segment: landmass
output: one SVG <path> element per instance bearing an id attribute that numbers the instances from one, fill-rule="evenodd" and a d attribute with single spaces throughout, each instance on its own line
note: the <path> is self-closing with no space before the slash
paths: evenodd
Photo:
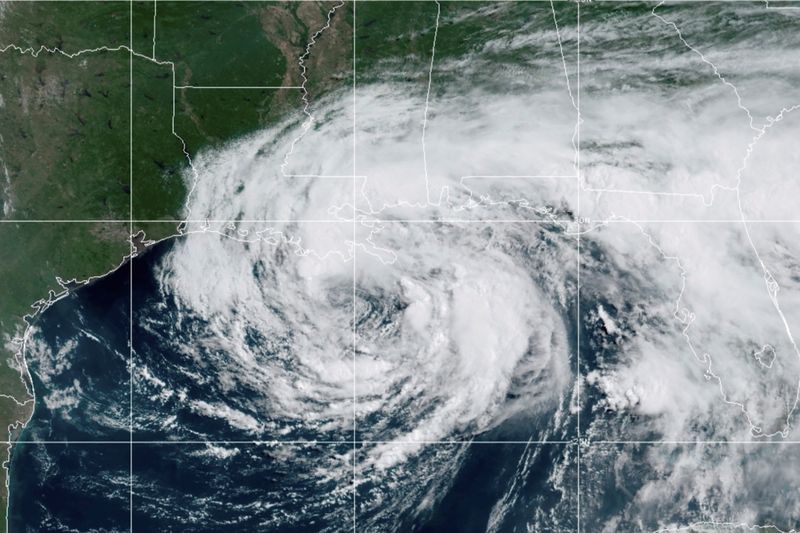
<path id="1" fill-rule="evenodd" d="M 39 314 L 58 298 L 119 266 L 147 248 L 147 244 L 181 234 L 181 221 L 191 188 L 191 158 L 200 151 L 267 126 L 290 111 L 301 109 L 303 92 L 298 62 L 312 33 L 322 26 L 334 2 L 145 2 L 0 2 L 0 246 L 5 252 L 0 271 L 5 288 L 0 303 L 0 333 L 2 352 L 0 367 L 0 427 L 6 427 L 7 460 L 35 406 L 22 344 Z M 314 74 L 315 96 L 343 82 L 338 70 L 350 71 L 349 55 L 329 52 L 333 43 L 323 42 L 305 63 Z M 1 472 L 0 523 L 5 529 L 8 483 L 7 462 Z M 350 18 L 343 13 L 335 22 L 337 40 L 351 42 Z M 291 87 L 284 91 L 266 87 Z"/>

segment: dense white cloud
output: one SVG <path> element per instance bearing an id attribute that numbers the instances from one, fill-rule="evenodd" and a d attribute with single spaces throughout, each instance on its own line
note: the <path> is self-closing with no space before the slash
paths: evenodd
<path id="1" fill-rule="evenodd" d="M 550 55 L 534 64 L 544 75 L 526 87 L 515 70 L 498 74 L 495 87 L 468 81 L 481 79 L 481 55 L 435 66 L 431 97 L 412 84 L 385 81 L 358 87 L 355 97 L 348 91 L 328 95 L 313 107 L 314 127 L 304 133 L 298 118 L 201 155 L 195 163 L 200 177 L 186 216 L 213 221 L 188 225 L 191 235 L 177 244 L 164 264 L 163 287 L 211 322 L 211 334 L 238 362 L 229 386 L 243 380 L 264 391 L 262 407 L 296 424 L 347 431 L 354 422 L 365 435 L 389 441 L 365 451 L 364 469 L 372 473 L 399 466 L 424 448 L 397 442 L 449 439 L 478 434 L 517 416 L 551 413 L 554 426 L 565 422 L 564 404 L 571 395 L 575 292 L 576 238 L 582 234 L 582 319 L 596 353 L 583 383 L 593 417 L 583 426 L 591 438 L 740 439 L 787 435 L 794 425 L 800 366 L 794 335 L 800 321 L 796 226 L 741 222 L 741 218 L 793 218 L 796 118 L 785 82 L 787 73 L 780 61 L 731 60 L 742 47 L 753 50 L 752 41 L 726 49 L 689 49 L 702 33 L 688 31 L 683 42 L 675 26 L 702 24 L 677 11 L 594 18 L 587 6 L 581 94 L 581 183 L 576 181 L 576 90 L 573 67 L 553 46 L 554 31 L 529 39 L 500 37 L 481 53 L 523 49 L 548 38 Z M 677 524 L 661 508 L 703 501 L 705 517 L 753 521 L 765 516 L 749 506 L 733 512 L 745 483 L 764 483 L 771 465 L 766 454 L 747 471 L 741 462 L 715 457 L 699 482 L 690 483 L 688 472 L 707 457 L 684 448 L 669 456 L 675 470 L 634 490 L 629 520 L 647 524 Z M 265 366 L 247 343 L 243 322 L 270 336 L 292 336 L 292 349 L 282 365 Z M 788 55 L 779 41 L 769 40 L 762 55 Z M 661 472 L 667 459 L 654 452 L 642 459 Z M 240 413 L 229 412 L 232 423 L 263 431 Z M 437 218 L 461 219 L 452 225 L 429 222 Z M 198 405 L 221 416 L 227 411 Z"/>

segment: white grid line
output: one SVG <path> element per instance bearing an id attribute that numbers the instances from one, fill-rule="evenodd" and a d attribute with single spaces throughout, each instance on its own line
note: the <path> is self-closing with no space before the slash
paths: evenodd
<path id="1" fill-rule="evenodd" d="M 228 440 L 133 440 L 133 306 L 133 271 L 131 262 L 129 269 L 129 441 L 92 441 L 88 440 L 42 441 L 31 440 L 0 441 L 6 444 L 85 445 L 108 445 L 127 444 L 129 448 L 129 482 L 130 528 L 133 532 L 133 445 L 199 445 L 220 444 L 243 445 L 292 445 L 303 446 L 326 445 L 353 445 L 353 530 L 356 531 L 357 509 L 357 445 L 383 444 L 402 445 L 577 445 L 577 531 L 581 533 L 581 446 L 606 445 L 798 445 L 800 440 L 707 440 L 584 440 L 581 435 L 581 359 L 580 348 L 581 314 L 580 306 L 581 236 L 579 231 L 577 238 L 576 358 L 577 440 L 486 440 L 389 441 L 357 439 L 356 324 L 356 255 L 354 246 L 353 255 L 353 440 L 331 441 Z M 339 219 L 322 219 L 194 220 L 134 220 L 133 215 L 133 55 L 131 52 L 129 69 L 130 79 L 129 185 L 130 189 L 128 220 L 79 219 L 69 220 L 0 220 L 0 223 L 127 223 L 132 235 L 135 223 L 337 223 L 352 221 Z M 559 222 L 550 219 L 389 219 L 371 218 L 366 216 L 364 222 L 389 223 L 544 223 Z M 577 218 L 582 222 L 592 222 L 580 218 L 581 175 L 580 170 L 580 43 L 581 39 L 580 6 L 577 2 L 577 94 L 578 116 L 577 139 Z M 353 171 L 353 206 L 356 202 L 356 62 L 356 0 L 353 0 Z M 628 223 L 742 223 L 743 219 L 643 219 L 639 220 L 595 220 L 598 224 Z M 175 89 L 219 90 L 224 89 L 297 89 L 301 87 L 253 86 L 175 86 Z M 743 221 L 747 223 L 798 224 L 800 219 L 764 219 Z M 130 26 L 130 46 L 133 51 L 133 0 L 76 0 L 81 1 L 114 1 L 129 2 L 131 15 Z M 353 217 L 353 242 L 355 243 L 359 218 Z M 548 2 L 551 0 L 499 0 L 511 2 Z M 531 178 L 535 176 L 498 176 L 495 178 Z M 391 2 L 404 0 L 361 0 L 359 1 Z M 292 2 L 316 1 L 312 0 L 285 0 Z M 565 219 L 560 222 L 575 223 L 573 219 Z M 6 0 L 12 2 L 29 0 Z M 733 3 L 741 0 L 726 0 Z"/>
<path id="2" fill-rule="evenodd" d="M 177 85 L 173 88 L 178 89 L 209 90 L 299 90 L 303 87 L 297 86 L 209 86 Z"/>
<path id="3" fill-rule="evenodd" d="M 351 446 L 354 442 L 358 445 L 366 446 L 371 445 L 386 445 L 409 446 L 432 445 L 550 445 L 566 446 L 575 444 L 575 440 L 435 440 L 413 441 L 391 440 L 354 440 L 349 439 L 335 440 L 287 440 L 253 439 L 238 440 L 234 439 L 222 440 L 210 440 L 142 440 L 138 441 L 118 440 L 52 440 L 0 441 L 0 444 L 12 442 L 16 444 L 39 445 L 137 445 L 162 445 L 185 446 L 212 445 L 260 445 L 283 446 L 313 446 L 317 445 L 344 446 Z"/>
<path id="4" fill-rule="evenodd" d="M 353 511 L 353 533 L 357 532 L 357 390 L 356 357 L 357 342 L 356 319 L 356 258 L 357 218 L 353 216 L 353 247 L 352 251 L 353 269 L 352 291 L 353 335 L 352 351 L 353 365 L 353 432 L 352 445 L 353 477 L 352 481 L 353 487 L 352 501 Z M 357 27 L 356 9 L 357 0 L 352 1 L 352 44 L 353 78 L 352 82 L 353 100 L 353 151 L 352 156 L 353 192 L 353 206 L 357 206 L 357 191 L 356 182 L 357 170 L 356 163 L 357 110 L 356 106 L 357 100 L 356 88 L 357 84 L 356 35 Z"/>
<path id="5" fill-rule="evenodd" d="M 129 314 L 129 359 L 128 363 L 129 377 L 129 500 L 129 530 L 133 533 L 133 393 L 133 264 L 132 257 L 128 264 L 129 276 L 129 304 L 128 308 Z M 133 200 L 134 196 L 133 181 L 133 86 L 134 82 L 133 73 L 134 48 L 133 43 L 133 0 L 130 0 L 129 7 L 129 74 L 130 78 L 129 89 L 129 212 L 129 233 L 133 235 L 134 222 L 133 217 Z M 155 58 L 155 32 L 153 38 L 153 53 Z M 154 12 L 153 29 L 155 30 L 156 21 Z"/>
<path id="6" fill-rule="evenodd" d="M 578 221 L 574 218 L 501 218 L 494 219 L 478 218 L 431 218 L 427 219 L 387 218 L 359 215 L 355 222 L 368 223 L 406 223 L 410 224 L 425 223 L 552 223 L 574 223 L 579 222 L 583 225 L 594 224 L 601 226 L 613 224 L 629 224 L 633 223 L 644 224 L 743 224 L 786 224 L 793 225 L 800 224 L 800 219 L 668 219 L 640 219 L 634 218 L 602 219 L 582 218 Z M 68 223 L 83 224 L 142 224 L 146 223 L 181 224 L 202 224 L 211 223 L 216 224 L 267 223 L 281 224 L 304 223 L 352 223 L 351 218 L 327 219 L 299 219 L 183 219 L 179 220 L 147 219 L 70 219 L 0 219 L 0 224 L 64 224 Z"/>
<path id="7" fill-rule="evenodd" d="M 581 398 L 582 376 L 580 351 L 581 323 L 580 293 L 581 285 L 581 233 L 579 230 L 576 237 L 577 256 L 576 289 L 576 384 L 577 411 L 576 480 L 576 532 L 581 533 L 581 416 L 582 402 Z M 581 175 L 581 128 L 581 110 L 580 57 L 581 29 L 580 18 L 580 2 L 578 2 L 576 23 L 577 29 L 576 103 L 577 107 L 576 148 L 577 148 L 575 156 L 577 177 L 576 184 L 576 216 L 580 221 Z"/>
<path id="8" fill-rule="evenodd" d="M 179 446 L 216 445 L 257 445 L 300 446 L 327 445 L 350 446 L 354 442 L 358 445 L 387 445 L 408 446 L 431 445 L 556 445 L 562 446 L 576 445 L 578 440 L 540 440 L 536 439 L 524 440 L 431 440 L 417 441 L 356 439 L 326 440 L 230 439 L 184 440 L 177 439 L 167 440 L 144 440 L 0 440 L 0 445 L 16 444 L 35 445 L 171 445 Z M 800 445 L 800 440 L 629 440 L 595 440 L 584 437 L 582 443 L 587 446 L 625 445 L 718 446 L 732 445 L 737 446 L 791 446 Z"/>
<path id="9" fill-rule="evenodd" d="M 76 3 L 81 2 L 88 3 L 92 2 L 105 3 L 127 3 L 133 0 L 4 0 L 4 2 L 19 3 Z M 785 9 L 800 9 L 800 0 L 777 0 L 792 3 L 783 7 L 769 6 L 769 0 L 760 0 L 766 9 L 774 10 Z M 490 0 L 497 3 L 549 3 L 550 0 Z M 357 0 L 363 2 L 388 3 L 398 3 L 421 2 L 427 0 Z M 168 0 L 172 2 L 211 3 L 215 2 L 220 3 L 232 1 L 230 0 Z M 739 3 L 750 4 L 757 3 L 759 0 L 718 0 L 722 3 L 734 4 Z M 486 3 L 488 0 L 439 0 L 440 2 L 469 3 Z M 709 0 L 671 0 L 671 2 L 680 4 L 703 3 Z M 320 0 L 275 0 L 284 3 L 301 3 L 305 2 L 316 3 Z M 597 0 L 597 3 L 631 3 L 631 0 Z M 263 3 L 265 0 L 237 0 L 244 3 Z M 554 0 L 559 3 L 568 4 L 574 4 L 576 0 Z M 585 2 L 593 0 L 577 0 Z M 650 0 L 654 4 L 658 0 Z"/>

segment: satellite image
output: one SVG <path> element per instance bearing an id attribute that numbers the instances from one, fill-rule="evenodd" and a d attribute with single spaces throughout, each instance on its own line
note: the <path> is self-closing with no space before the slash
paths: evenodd
<path id="1" fill-rule="evenodd" d="M 452 0 L 0 0 L 0 426 L 4 426 L 0 532 L 369 532 L 784 533 L 800 531 L 800 225 L 800 1 Z"/>

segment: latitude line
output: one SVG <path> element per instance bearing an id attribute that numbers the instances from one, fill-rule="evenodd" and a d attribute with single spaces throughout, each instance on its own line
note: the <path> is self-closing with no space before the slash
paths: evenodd
<path id="1" fill-rule="evenodd" d="M 179 440 L 171 440 L 0 440 L 0 445 L 16 444 L 33 445 L 171 445 L 179 446 L 216 445 L 228 444 L 234 445 L 312 446 L 317 445 L 351 445 L 352 439 L 333 440 L 312 440 L 234 439 Z M 771 446 L 791 446 L 800 445 L 800 440 L 687 440 L 601 440 L 583 439 L 585 444 L 605 446 L 624 445 L 656 445 L 689 446 L 701 445 L 716 446 Z M 383 445 L 388 444 L 402 446 L 437 445 L 535 445 L 539 446 L 550 445 L 566 446 L 576 444 L 576 439 L 565 440 L 437 440 L 415 441 L 356 439 L 356 445 Z"/>
<path id="2" fill-rule="evenodd" d="M 415 446 L 422 445 L 501 445 L 505 444 L 514 445 L 565 445 L 574 444 L 574 440 L 433 440 L 413 441 L 358 439 L 354 441 L 350 439 L 332 440 L 311 440 L 235 439 L 202 439 L 200 440 L 51 440 L 34 440 L 0 441 L 0 444 L 57 445 L 180 445 L 194 446 L 204 444 L 261 445 L 292 446 L 335 445 L 349 445 L 353 442 L 363 445 L 386 445 L 384 444 Z"/>
<path id="3" fill-rule="evenodd" d="M 7 2 L 20 3 L 53 2 L 57 3 L 80 2 L 91 3 L 89 2 L 108 3 L 126 3 L 132 0 L 3 0 Z M 766 9 L 772 10 L 789 9 L 800 9 L 800 3 L 796 0 L 781 0 L 797 5 L 773 6 L 769 6 L 769 2 L 775 0 L 761 0 Z M 493 0 L 498 3 L 547 3 L 551 0 Z M 223 3 L 231 0 L 170 0 L 173 2 L 182 2 Z M 387 3 L 406 3 L 414 0 L 358 0 L 364 2 Z M 486 0 L 440 0 L 438 1 L 464 3 L 485 3 Z M 737 3 L 750 4 L 754 3 L 754 0 L 721 0 L 722 3 L 736 4 Z M 315 3 L 319 0 L 280 0 L 287 3 L 302 3 L 304 2 Z M 676 3 L 696 3 L 701 2 L 704 0 L 671 0 Z M 603 3 L 629 3 L 631 0 L 602 0 Z M 239 2 L 248 3 L 256 3 L 263 2 L 263 0 L 238 0 Z M 554 0 L 560 3 L 573 3 L 575 0 Z"/>
<path id="4" fill-rule="evenodd" d="M 183 85 L 175 85 L 174 89 L 201 90 L 278 90 L 298 90 L 303 88 L 299 86 L 205 86 Z"/>
<path id="5" fill-rule="evenodd" d="M 577 247 L 578 253 L 577 262 L 578 268 L 577 275 L 578 279 L 577 290 L 578 297 L 577 302 L 578 328 L 577 341 L 577 361 L 578 359 L 577 372 L 578 378 L 580 379 L 580 281 L 580 257 L 581 249 L 580 232 L 577 237 Z M 355 413 L 356 409 L 355 368 L 355 352 L 354 354 L 354 407 L 353 452 L 354 470 L 353 475 L 354 491 L 353 495 L 354 501 L 354 532 L 356 528 L 355 506 L 356 490 L 355 480 L 356 473 L 355 468 L 356 462 L 356 443 L 378 443 L 387 441 L 356 441 L 356 420 Z M 507 222 L 502 220 L 409 220 L 408 221 L 387 219 L 389 220 L 377 220 L 381 222 L 439 223 L 502 223 Z M 580 448 L 581 444 L 580 437 L 580 383 L 577 394 L 578 398 L 578 411 L 577 415 L 578 423 L 578 441 L 577 445 L 578 453 L 578 517 L 578 531 L 580 532 Z M 471 441 L 467 442 L 463 441 L 435 441 L 436 444 L 518 444 L 529 443 L 532 441 Z M 587 445 L 592 444 L 668 444 L 668 441 L 587 441 Z M 580 101 L 580 6 L 578 6 L 578 103 Z M 295 222 L 299 223 L 310 222 L 350 222 L 346 220 L 291 220 L 283 221 L 255 220 L 254 222 L 262 223 L 279 222 Z M 354 74 L 353 87 L 354 93 L 353 97 L 355 105 L 356 94 L 355 63 L 355 0 L 353 1 L 353 16 L 354 22 L 353 29 L 354 49 L 353 53 L 354 57 Z M 652 221 L 655 222 L 707 222 L 742 223 L 740 219 L 734 220 L 722 220 L 718 221 L 708 220 L 684 221 L 674 220 Z M 133 444 L 142 444 L 142 441 L 133 441 L 131 436 L 129 443 L 131 447 L 131 497 L 131 531 L 132 529 L 132 448 Z M 782 444 L 793 443 L 789 441 L 744 441 L 745 444 L 751 443 L 766 444 Z M 132 355 L 132 337 L 130 341 L 131 349 L 131 353 L 130 370 L 131 376 L 129 385 L 132 391 L 133 384 L 132 379 L 133 366 Z M 508 222 L 518 222 L 522 223 L 531 222 L 535 222 L 550 223 L 550 220 L 509 220 Z M 354 299 L 355 304 L 355 281 L 356 262 L 355 251 L 353 253 L 353 267 L 354 279 L 353 283 Z M 354 152 L 353 156 L 354 174 L 355 172 L 355 116 L 356 112 L 354 104 L 353 115 L 354 113 Z M 681 441 L 678 443 L 687 444 L 703 444 L 712 442 L 692 441 Z M 355 243 L 357 219 L 353 216 L 353 238 Z M 578 182 L 578 198 L 577 205 L 580 206 L 580 173 L 577 178 Z M 580 130 L 578 126 L 578 161 L 580 163 Z M 573 441 L 545 441 L 538 444 L 557 443 L 570 443 Z M 133 234 L 133 214 L 131 209 L 131 217 L 126 222 L 130 223 L 130 230 Z M 322 443 L 319 441 L 304 442 L 297 441 L 293 444 L 317 444 Z M 240 441 L 243 443 L 264 443 L 269 444 L 273 441 Z M 237 441 L 196 441 L 200 443 L 218 442 L 225 443 L 231 443 Z M 175 87 L 178 88 L 209 89 L 213 89 L 213 87 Z M 597 222 L 608 223 L 622 222 L 629 223 L 629 221 L 608 221 L 605 220 Z M 130 431 L 132 436 L 132 394 L 131 397 L 131 414 Z M 132 296 L 132 265 L 129 269 L 131 278 L 130 290 Z M 131 166 L 131 205 L 132 203 L 132 168 Z M 161 441 L 157 443 L 172 444 L 174 441 Z M 250 222 L 246 221 L 224 220 L 223 222 Z M 795 223 L 800 223 L 800 220 L 794 221 L 787 220 L 782 222 Z M 741 444 L 725 440 L 724 444 Z M 131 331 L 132 333 L 132 311 L 130 317 L 131 325 Z M 56 443 L 71 442 L 69 441 L 53 441 Z M 354 342 L 356 336 L 354 320 Z M 95 222 L 111 222 L 109 221 L 99 220 Z M 518 1 L 537 1 L 535 0 L 515 0 Z M 334 444 L 338 441 L 324 442 Z M 82 221 L 63 221 L 66 222 L 84 222 Z M 355 204 L 355 186 L 354 188 L 354 206 Z M 13 222 L 11 221 L 1 220 L 0 222 Z M 131 80 L 131 95 L 132 93 L 132 78 Z M 378 1 L 376 0 L 361 0 L 364 1 Z M 353 312 L 355 317 L 355 305 L 354 306 Z M 52 221 L 40 221 L 46 223 Z M 578 113 L 580 121 L 580 110 Z M 132 306 L 132 299 L 129 305 Z M 280 441 L 275 444 L 282 444 Z M 132 132 L 131 134 L 131 144 L 132 142 Z M 131 145 L 131 155 L 132 153 L 132 143 Z M 579 207 L 577 213 L 580 214 Z M 410 444 L 420 444 L 415 442 Z M 724 442 L 715 442 L 715 444 L 720 443 Z M 172 221 L 165 221 L 168 223 Z"/>
<path id="6" fill-rule="evenodd" d="M 195 224 L 212 223 L 216 224 L 259 223 L 352 223 L 351 218 L 329 219 L 267 219 L 235 219 L 228 219 L 111 219 L 0 219 L 0 224 L 60 224 L 64 223 L 87 224 L 126 224 L 153 223 L 176 224 L 186 223 Z M 575 223 L 579 221 L 571 218 L 452 218 L 407 219 L 403 218 L 383 218 L 366 214 L 358 214 L 357 222 L 366 223 L 551 223 L 555 222 L 566 223 Z M 647 224 L 740 224 L 744 222 L 748 224 L 800 224 L 800 219 L 729 219 L 641 219 L 633 218 L 619 219 L 612 218 L 604 219 L 580 218 L 582 224 L 596 224 L 600 225 L 640 223 Z"/>

